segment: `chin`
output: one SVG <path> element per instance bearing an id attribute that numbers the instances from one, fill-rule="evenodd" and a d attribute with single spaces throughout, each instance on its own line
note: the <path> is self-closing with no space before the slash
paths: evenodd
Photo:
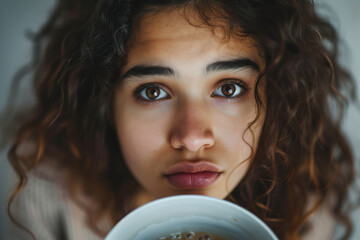
<path id="1" fill-rule="evenodd" d="M 220 199 L 223 199 L 227 197 L 228 193 L 224 192 L 215 191 L 210 189 L 183 189 L 185 190 L 181 190 L 163 195 L 162 197 L 166 197 L 180 195 L 199 195 L 212 197 Z"/>

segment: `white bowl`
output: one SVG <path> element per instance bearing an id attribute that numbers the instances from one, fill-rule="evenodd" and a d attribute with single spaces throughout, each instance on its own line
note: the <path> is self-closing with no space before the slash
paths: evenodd
<path id="1" fill-rule="evenodd" d="M 252 240 L 256 239 L 267 240 L 277 240 L 276 236 L 265 223 L 248 211 L 230 202 L 210 197 L 195 195 L 179 195 L 160 199 L 144 205 L 136 209 L 125 217 L 110 231 L 105 240 L 158 240 L 165 236 L 178 236 L 184 232 L 207 232 L 215 234 L 230 240 Z"/>

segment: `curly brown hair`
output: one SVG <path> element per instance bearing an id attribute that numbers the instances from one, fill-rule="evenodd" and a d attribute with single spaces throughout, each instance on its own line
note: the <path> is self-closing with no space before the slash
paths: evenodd
<path id="1" fill-rule="evenodd" d="M 10 199 L 9 206 L 19 191 L 25 186 L 28 172 L 42 162 L 45 155 L 53 158 L 66 170 L 70 191 L 74 180 L 99 205 L 88 207 L 89 225 L 103 235 L 95 224 L 98 217 L 109 213 L 114 224 L 129 212 L 125 207 L 125 195 L 130 195 L 136 183 L 123 161 L 119 161 L 121 150 L 111 120 L 111 112 L 114 86 L 118 81 L 120 70 L 126 59 L 126 44 L 136 23 L 140 21 L 143 13 L 181 7 L 195 9 L 204 22 L 213 27 L 220 21 L 227 23 L 229 35 L 249 36 L 255 40 L 265 60 L 266 66 L 255 87 L 257 109 L 266 108 L 266 117 L 258 148 L 253 157 L 252 164 L 245 177 L 228 198 L 254 213 L 269 225 L 280 239 L 298 239 L 305 228 L 309 216 L 319 208 L 329 196 L 335 198 L 331 209 L 334 216 L 348 227 L 344 239 L 351 233 L 351 223 L 344 209 L 348 189 L 354 178 L 352 151 L 340 128 L 343 111 L 347 104 L 346 96 L 354 99 L 353 85 L 352 77 L 337 63 L 338 39 L 335 29 L 326 21 L 316 14 L 313 3 L 308 0 L 173 0 L 169 1 L 155 0 L 109 0 L 105 1 L 85 0 L 61 0 L 48 21 L 35 37 L 34 84 L 36 88 L 37 104 L 29 119 L 23 123 L 9 152 L 10 162 L 20 178 L 19 184 Z M 35 144 L 36 150 L 33 155 L 22 156 L 17 149 L 24 143 L 29 141 Z M 265 80 L 266 102 L 261 99 L 258 87 Z M 309 210 L 310 198 L 314 200 Z M 75 191 L 71 191 L 75 200 Z"/>

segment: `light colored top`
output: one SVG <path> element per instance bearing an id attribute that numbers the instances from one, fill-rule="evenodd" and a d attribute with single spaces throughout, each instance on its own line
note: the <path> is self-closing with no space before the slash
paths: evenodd
<path id="1" fill-rule="evenodd" d="M 16 219 L 33 233 L 37 240 L 98 240 L 103 238 L 96 235 L 86 224 L 86 215 L 83 209 L 78 206 L 70 197 L 67 192 L 65 187 L 65 183 L 53 169 L 46 167 L 41 167 L 31 172 L 28 177 L 28 182 L 24 190 L 13 203 L 11 210 Z M 6 240 L 32 239 L 30 235 L 23 230 L 17 227 L 7 218 L 6 235 Z"/>

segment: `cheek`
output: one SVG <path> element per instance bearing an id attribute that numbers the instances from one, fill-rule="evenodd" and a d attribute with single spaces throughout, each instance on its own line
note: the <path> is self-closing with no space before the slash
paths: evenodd
<path id="1" fill-rule="evenodd" d="M 116 123 L 116 127 L 120 145 L 123 155 L 130 169 L 146 168 L 148 165 L 152 164 L 150 160 L 153 155 L 160 150 L 164 143 L 164 128 L 166 120 L 165 118 L 156 119 L 158 120 L 153 122 L 152 118 L 142 115 L 132 109 L 125 109 L 117 120 Z"/>
<path id="2" fill-rule="evenodd" d="M 261 133 L 263 123 L 260 116 L 260 120 L 248 129 L 248 124 L 253 121 L 256 114 L 255 107 L 253 104 L 249 104 L 246 109 L 242 108 L 235 114 L 231 116 L 224 114 L 218 114 L 217 123 L 218 142 L 221 146 L 219 148 L 223 149 L 224 157 L 228 159 L 227 164 L 228 168 L 234 170 L 235 167 L 237 172 L 235 175 L 241 175 L 241 173 L 246 171 L 251 162 L 251 158 L 254 156 Z M 262 112 L 261 116 L 263 116 Z"/>
<path id="3" fill-rule="evenodd" d="M 221 138 L 221 142 L 223 142 L 227 148 L 229 148 L 233 154 L 239 154 L 243 155 L 251 150 L 250 149 L 249 145 L 252 146 L 258 137 L 258 131 L 257 127 L 252 128 L 255 135 L 252 135 L 251 131 L 247 129 L 249 124 L 254 118 L 256 114 L 255 111 L 255 105 L 251 103 L 248 103 L 241 105 L 235 103 L 233 104 L 224 104 L 221 102 L 215 106 L 219 109 L 215 115 L 217 119 L 217 131 Z"/>
<path id="4" fill-rule="evenodd" d="M 225 161 L 222 163 L 226 164 L 226 181 L 225 185 L 226 185 L 227 192 L 231 192 L 234 187 L 243 179 L 250 166 L 254 155 L 257 148 L 257 143 L 260 137 L 262 126 L 262 124 L 258 124 L 247 130 L 248 124 L 251 120 L 247 119 L 242 119 L 238 116 L 239 117 L 229 118 L 223 119 L 220 131 L 219 142 L 223 151 L 222 157 Z"/>
<path id="5" fill-rule="evenodd" d="M 221 149 L 223 149 L 223 154 L 227 154 L 224 157 L 228 159 L 227 164 L 229 164 L 229 167 L 240 162 L 249 157 L 250 152 L 250 148 L 242 138 L 243 134 L 247 127 L 247 123 L 239 120 L 238 118 L 232 119 L 227 118 L 221 121 L 221 126 L 219 123 L 218 134 L 218 144 Z"/>

